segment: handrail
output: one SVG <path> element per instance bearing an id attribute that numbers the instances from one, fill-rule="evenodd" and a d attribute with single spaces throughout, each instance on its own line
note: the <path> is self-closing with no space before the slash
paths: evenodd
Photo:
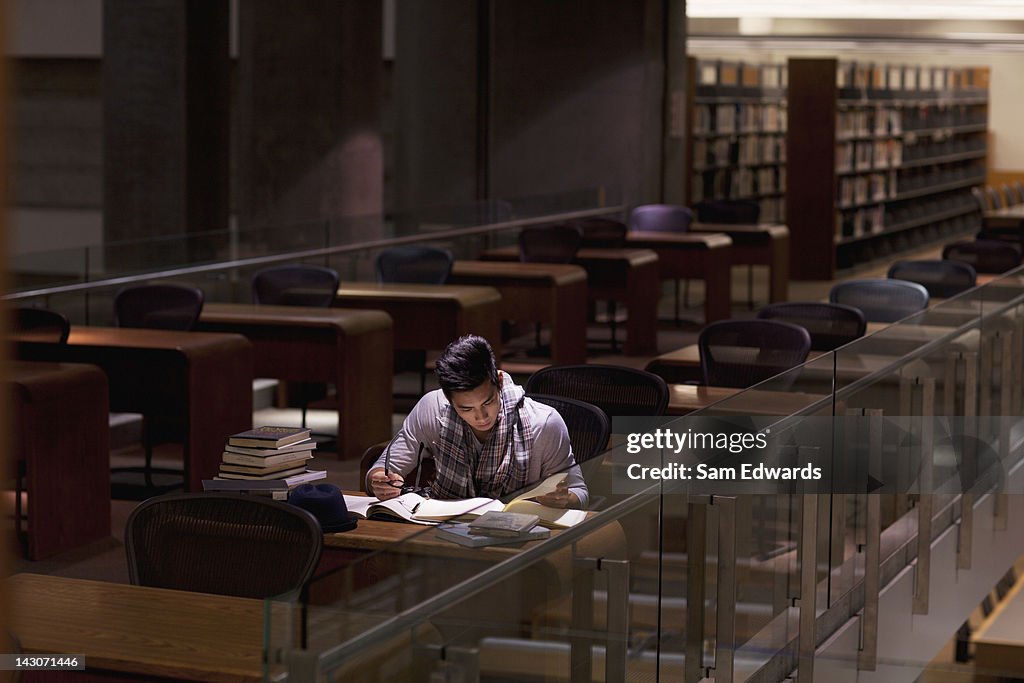
<path id="1" fill-rule="evenodd" d="M 376 239 L 335 246 L 301 250 L 284 253 L 168 269 L 85 282 L 47 287 L 5 294 L 0 296 L 0 300 L 15 301 L 50 295 L 89 291 L 161 278 L 169 278 L 284 262 L 302 259 L 356 252 L 414 243 L 500 232 L 521 227 L 612 214 L 623 214 L 627 208 L 623 205 L 573 211 L 530 218 L 508 220 L 484 225 L 397 237 Z"/>

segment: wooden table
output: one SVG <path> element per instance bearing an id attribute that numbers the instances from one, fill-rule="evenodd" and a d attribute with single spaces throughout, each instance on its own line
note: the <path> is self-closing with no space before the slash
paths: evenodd
<path id="1" fill-rule="evenodd" d="M 648 362 L 645 369 L 664 378 L 668 383 L 680 383 L 694 381 L 703 381 L 703 373 L 700 361 L 699 346 L 695 343 L 671 352 L 659 355 Z M 822 351 L 811 351 L 808 357 L 808 362 L 822 355 Z"/>
<path id="2" fill-rule="evenodd" d="M 659 258 L 652 250 L 632 248 L 620 249 L 586 248 L 578 251 L 573 263 L 583 267 L 587 274 L 588 298 L 590 302 L 610 300 L 626 304 L 628 311 L 624 351 L 628 356 L 654 352 L 657 346 L 657 302 L 659 291 Z M 519 248 L 514 246 L 486 250 L 479 257 L 486 261 L 519 261 Z"/>
<path id="3" fill-rule="evenodd" d="M 126 328 L 74 327 L 66 344 L 25 341 L 15 341 L 15 356 L 23 360 L 89 363 L 97 365 L 107 374 L 110 395 L 109 408 L 113 411 L 176 416 L 184 423 L 186 431 L 183 456 L 187 491 L 202 491 L 201 480 L 211 478 L 218 472 L 225 441 L 232 434 L 252 427 L 253 347 L 242 335 Z"/>
<path id="4" fill-rule="evenodd" d="M 707 408 L 720 401 L 730 399 L 729 403 L 714 409 L 715 413 L 726 412 L 731 414 L 742 415 L 787 416 L 801 411 L 818 401 L 830 398 L 822 394 L 810 394 L 798 392 L 781 392 L 733 388 L 670 384 L 670 397 L 666 415 L 685 415 Z"/>
<path id="5" fill-rule="evenodd" d="M 651 249 L 658 255 L 661 280 L 700 279 L 705 282 L 705 323 L 731 318 L 731 272 L 733 243 L 730 237 L 721 233 L 670 233 L 643 231 L 630 231 L 627 235 L 627 243 L 630 247 Z"/>
<path id="6" fill-rule="evenodd" d="M 109 536 L 111 519 L 110 502 L 110 463 L 108 413 L 108 385 L 106 375 L 96 366 L 83 364 L 12 361 L 7 366 L 7 384 L 11 399 L 12 459 L 23 463 L 28 494 L 27 558 L 38 560 Z"/>
<path id="7" fill-rule="evenodd" d="M 76 654 L 85 656 L 87 672 L 205 681 L 262 681 L 264 602 L 259 600 L 24 573 L 7 578 L 7 587 L 13 610 L 10 626 L 27 654 Z"/>
<path id="8" fill-rule="evenodd" d="M 338 307 L 382 310 L 390 315 L 393 322 L 394 346 L 395 350 L 440 350 L 459 337 L 468 334 L 477 334 L 487 339 L 499 361 L 501 354 L 501 294 L 492 287 L 461 285 L 438 285 L 362 282 L 341 282 L 333 305 Z"/>
<path id="9" fill-rule="evenodd" d="M 713 233 L 723 233 L 729 236 L 732 241 L 731 255 L 733 265 L 766 265 L 769 270 L 769 302 L 788 301 L 788 287 L 790 267 L 790 243 L 788 226 L 773 224 L 738 224 L 692 223 L 689 228 L 690 232 Z"/>
<path id="10" fill-rule="evenodd" d="M 476 285 L 491 285 L 501 293 L 501 315 L 503 320 L 532 321 L 548 325 L 551 329 L 551 360 L 557 365 L 586 363 L 586 330 L 587 272 L 578 265 L 562 264 L 456 260 L 448 281 L 451 284 Z"/>
<path id="11" fill-rule="evenodd" d="M 332 382 L 336 388 L 336 407 L 338 418 L 338 454 L 339 458 L 358 457 L 369 445 L 389 439 L 391 432 L 392 397 L 390 383 L 393 366 L 391 318 L 382 311 L 237 304 L 205 304 L 198 328 L 213 332 L 232 332 L 244 335 L 253 345 L 255 376 L 292 381 Z"/>
<path id="12" fill-rule="evenodd" d="M 1024 228 L 1024 204 L 1016 204 L 1016 205 L 993 210 L 986 210 L 983 215 L 983 228 L 988 229 Z"/>
<path id="13" fill-rule="evenodd" d="M 996 609 L 985 621 L 982 627 L 970 637 L 974 645 L 975 681 L 995 681 L 1004 678 L 1024 678 L 1024 581 L 1018 581 L 1008 595 L 1001 601 Z"/>

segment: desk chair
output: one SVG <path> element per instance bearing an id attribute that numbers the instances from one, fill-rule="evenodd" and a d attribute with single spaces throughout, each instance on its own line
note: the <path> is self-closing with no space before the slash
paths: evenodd
<path id="1" fill-rule="evenodd" d="M 66 317 L 59 313 L 48 309 L 27 307 L 18 307 L 13 309 L 12 331 L 19 339 L 64 344 L 66 343 L 70 332 L 70 324 Z M 24 546 L 26 557 L 28 545 L 27 530 L 21 525 L 28 520 L 22 506 L 22 495 L 25 490 L 27 472 L 25 460 L 15 454 L 16 462 L 15 493 L 15 508 L 14 517 L 17 536 Z"/>
<path id="2" fill-rule="evenodd" d="M 330 268 L 304 264 L 288 264 L 264 269 L 255 273 L 251 281 L 251 291 L 254 304 L 281 305 L 330 308 L 336 295 L 340 280 L 338 273 Z M 287 384 L 290 394 L 297 393 L 301 411 L 301 427 L 306 427 L 308 406 L 312 401 L 325 398 L 328 392 L 326 384 L 311 382 L 291 382 Z"/>
<path id="3" fill-rule="evenodd" d="M 590 217 L 571 222 L 581 232 L 581 248 L 625 248 L 628 226 L 623 222 L 609 218 L 597 217 Z"/>
<path id="4" fill-rule="evenodd" d="M 684 206 L 668 204 L 650 204 L 636 207 L 631 211 L 629 221 L 630 229 L 639 231 L 670 232 L 686 233 L 693 219 L 693 212 Z M 674 280 L 675 322 L 679 324 L 679 280 Z M 688 279 L 685 285 L 683 299 L 684 305 L 688 307 Z"/>
<path id="5" fill-rule="evenodd" d="M 950 260 L 904 260 L 893 263 L 888 272 L 888 278 L 915 282 L 925 287 L 930 297 L 945 298 L 954 296 L 975 286 L 976 282 L 976 273 L 973 267 L 960 261 Z"/>
<path id="6" fill-rule="evenodd" d="M 382 250 L 378 255 L 375 262 L 377 281 L 382 283 L 445 284 L 450 276 L 454 259 L 452 252 L 448 249 L 422 245 L 405 245 Z M 420 374 L 420 395 L 426 393 L 426 351 L 396 352 L 396 370 L 407 370 L 414 367 Z"/>
<path id="7" fill-rule="evenodd" d="M 539 394 L 526 394 L 531 399 L 554 408 L 562 418 L 566 425 L 575 459 L 577 464 L 587 461 L 607 449 L 611 430 L 610 419 L 604 410 L 592 404 L 564 397 Z"/>
<path id="8" fill-rule="evenodd" d="M 797 325 L 776 320 L 758 319 L 754 320 L 729 320 L 712 323 L 702 330 L 698 339 L 700 358 L 705 384 L 709 386 L 744 388 L 752 386 L 786 371 L 805 362 L 811 347 L 811 336 L 807 330 Z"/>
<path id="9" fill-rule="evenodd" d="M 114 297 L 114 324 L 118 327 L 159 329 L 188 331 L 193 329 L 200 315 L 204 301 L 203 292 L 196 288 L 173 284 L 161 284 L 157 283 L 127 287 L 119 291 Z M 141 473 L 143 477 L 143 486 L 140 492 L 135 485 L 120 481 L 112 482 L 112 497 L 135 499 L 173 490 L 182 487 L 184 475 L 182 469 L 154 468 L 152 464 L 153 448 L 159 437 L 163 441 L 180 441 L 183 425 L 178 421 L 147 411 L 143 415 L 143 431 L 144 465 L 140 467 L 121 467 L 112 469 L 112 473 Z M 175 475 L 171 482 L 157 485 L 153 474 Z"/>
<path id="10" fill-rule="evenodd" d="M 983 214 L 990 209 L 989 203 L 984 192 L 979 187 L 975 186 L 971 188 L 971 194 L 974 201 L 980 214 Z"/>
<path id="11" fill-rule="evenodd" d="M 863 336 L 866 330 L 866 321 L 862 312 L 854 307 L 840 304 L 816 302 L 782 302 L 767 305 L 758 312 L 759 319 L 787 322 L 800 326 L 807 330 L 811 338 L 811 350 L 830 351 Z"/>
<path id="12" fill-rule="evenodd" d="M 581 245 L 582 235 L 580 229 L 571 224 L 560 224 L 549 226 L 533 226 L 524 228 L 519 232 L 518 241 L 520 252 L 520 261 L 530 263 L 570 263 L 575 257 Z"/>
<path id="13" fill-rule="evenodd" d="M 616 416 L 656 416 L 663 415 L 668 405 L 669 391 L 666 383 L 662 378 L 652 373 L 628 367 L 596 364 L 549 366 L 538 371 L 530 377 L 525 388 L 528 395 L 538 394 L 568 398 L 592 404 L 602 409 L 610 419 Z"/>
<path id="14" fill-rule="evenodd" d="M 1005 204 L 995 187 L 989 186 L 985 186 L 985 195 L 987 200 L 988 208 L 992 210 L 1004 208 Z"/>
<path id="15" fill-rule="evenodd" d="M 829 298 L 830 302 L 853 306 L 861 311 L 868 322 L 895 322 L 926 308 L 929 300 L 928 292 L 921 284 L 895 279 L 873 278 L 847 281 L 835 284 L 830 291 Z"/>
<path id="16" fill-rule="evenodd" d="M 323 533 L 317 520 L 307 511 L 289 504 L 254 495 L 201 493 L 165 495 L 145 501 L 133 510 L 126 523 L 125 542 L 130 581 L 136 585 L 263 599 L 299 590 L 311 577 L 318 563 L 323 542 Z"/>
<path id="17" fill-rule="evenodd" d="M 1020 244 L 1004 240 L 996 239 L 978 240 L 972 241 L 959 241 L 945 245 L 942 254 L 942 259 L 958 261 L 969 265 L 974 268 L 977 273 L 1003 273 L 1020 265 L 1022 261 L 1022 253 Z"/>

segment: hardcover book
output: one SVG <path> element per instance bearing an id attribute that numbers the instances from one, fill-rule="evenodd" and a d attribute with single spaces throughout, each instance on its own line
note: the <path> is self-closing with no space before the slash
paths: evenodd
<path id="1" fill-rule="evenodd" d="M 257 448 L 236 446 L 229 444 L 225 446 L 225 450 L 234 453 L 255 456 L 271 456 L 288 453 L 295 452 L 312 450 L 316 448 L 316 443 L 310 439 L 306 439 L 278 448 Z"/>
<path id="2" fill-rule="evenodd" d="M 233 435 L 228 439 L 228 445 L 233 446 L 264 448 L 279 448 L 310 438 L 311 430 L 307 428 L 302 428 L 275 426 L 261 426 L 253 429 L 244 431 Z"/>
<path id="3" fill-rule="evenodd" d="M 481 535 L 473 533 L 468 523 L 462 522 L 444 522 L 435 527 L 435 532 L 438 538 L 450 541 L 466 547 L 483 547 L 497 545 L 519 545 L 526 541 L 543 539 L 550 537 L 550 530 L 539 525 L 530 530 L 524 536 L 508 537 Z"/>
<path id="4" fill-rule="evenodd" d="M 517 538 L 524 537 L 539 523 L 539 516 L 532 514 L 491 510 L 485 513 L 469 523 L 469 528 L 473 533 L 488 536 Z"/>
<path id="5" fill-rule="evenodd" d="M 268 467 L 293 463 L 297 466 L 312 458 L 312 451 L 307 450 L 288 453 L 284 453 L 274 456 L 261 456 L 247 455 L 226 451 L 222 455 L 222 462 L 237 465 L 246 465 L 252 467 Z"/>

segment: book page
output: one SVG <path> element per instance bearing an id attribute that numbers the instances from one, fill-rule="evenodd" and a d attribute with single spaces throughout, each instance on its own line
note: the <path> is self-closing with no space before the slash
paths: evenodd
<path id="1" fill-rule="evenodd" d="M 504 506 L 500 501 L 490 498 L 483 498 L 479 497 L 461 500 L 446 500 L 424 499 L 414 514 L 416 520 L 443 520 L 467 514 L 478 516 L 490 510 L 501 510 Z"/>
<path id="2" fill-rule="evenodd" d="M 567 528 L 582 522 L 586 517 L 586 512 L 582 510 L 554 508 L 544 506 L 533 501 L 517 499 L 505 506 L 505 511 L 533 514 L 538 516 L 542 525 L 553 528 Z"/>
<path id="3" fill-rule="evenodd" d="M 366 518 L 367 514 L 367 508 L 379 502 L 377 498 L 372 496 L 358 496 L 344 495 L 343 497 L 348 511 L 362 518 Z"/>
<path id="4" fill-rule="evenodd" d="M 511 511 L 507 508 L 519 501 L 531 498 L 542 496 L 555 491 L 559 483 L 566 479 L 567 474 L 564 472 L 549 476 L 532 488 L 512 499 L 505 508 L 505 511 Z"/>

